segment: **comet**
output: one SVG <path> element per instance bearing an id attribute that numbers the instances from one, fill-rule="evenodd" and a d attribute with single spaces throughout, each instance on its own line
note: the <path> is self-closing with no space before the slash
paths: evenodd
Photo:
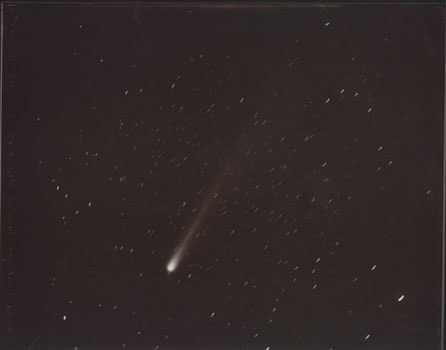
<path id="1" fill-rule="evenodd" d="M 234 150 L 229 158 L 227 158 L 219 172 L 217 172 L 216 177 L 210 189 L 203 200 L 196 216 L 185 232 L 179 244 L 175 249 L 171 257 L 166 266 L 166 270 L 170 274 L 176 271 L 183 259 L 189 249 L 192 239 L 200 227 L 207 216 L 209 210 L 212 206 L 213 201 L 220 192 L 220 189 L 223 183 L 227 183 L 226 177 L 231 174 L 230 170 L 238 159 L 237 152 L 245 135 L 244 133 L 241 133 L 237 140 L 236 139 Z"/>
<path id="2" fill-rule="evenodd" d="M 219 185 L 218 184 L 214 187 L 214 191 L 209 192 L 204 200 L 196 217 L 190 226 L 187 230 L 181 241 L 179 245 L 175 250 L 173 254 L 166 267 L 169 274 L 175 271 L 182 260 L 190 244 L 191 239 L 197 231 L 202 223 L 212 203 L 212 199 L 216 196 Z"/>
<path id="3" fill-rule="evenodd" d="M 182 261 L 184 257 L 187 252 L 195 233 L 197 232 L 206 217 L 209 210 L 212 206 L 213 199 L 217 197 L 223 180 L 226 174 L 227 168 L 229 165 L 229 161 L 224 167 L 215 180 L 211 190 L 207 194 L 203 200 L 197 215 L 192 222 L 188 228 L 180 241 L 180 243 L 174 251 L 171 257 L 166 266 L 166 269 L 169 274 L 174 272 Z"/>

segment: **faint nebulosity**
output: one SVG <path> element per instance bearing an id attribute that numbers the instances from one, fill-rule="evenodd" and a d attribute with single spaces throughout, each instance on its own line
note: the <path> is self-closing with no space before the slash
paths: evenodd
<path id="1" fill-rule="evenodd" d="M 440 349 L 442 259 L 444 8 L 439 5 L 344 5 L 340 6 L 79 4 L 5 4 L 3 16 L 2 255 L 2 338 L 5 348 L 66 349 L 100 348 L 189 349 Z"/>

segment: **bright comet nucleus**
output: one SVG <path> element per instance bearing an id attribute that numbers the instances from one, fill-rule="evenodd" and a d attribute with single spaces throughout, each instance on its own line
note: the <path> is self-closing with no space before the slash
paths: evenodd
<path id="1" fill-rule="evenodd" d="M 174 257 L 168 262 L 170 263 L 168 263 L 166 268 L 168 272 L 173 272 L 176 268 L 178 264 L 178 259 L 175 257 Z"/>

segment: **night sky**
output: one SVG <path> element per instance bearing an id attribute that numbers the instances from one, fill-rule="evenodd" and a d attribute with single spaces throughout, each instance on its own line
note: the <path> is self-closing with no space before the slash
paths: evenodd
<path id="1" fill-rule="evenodd" d="M 442 252 L 444 44 L 444 7 L 437 5 L 251 6 L 60 5 L 4 4 L 2 172 L 2 299 L 0 348 L 5 349 L 284 349 L 440 349 Z"/>

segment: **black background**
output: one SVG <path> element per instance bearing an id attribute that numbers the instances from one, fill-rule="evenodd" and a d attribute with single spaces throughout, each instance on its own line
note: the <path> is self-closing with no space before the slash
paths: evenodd
<path id="1" fill-rule="evenodd" d="M 2 178 L 2 247 L 3 344 L 12 348 L 181 347 L 327 349 L 434 349 L 440 346 L 441 303 L 444 11 L 440 5 L 248 6 L 205 6 L 4 4 Z M 169 275 L 165 267 L 188 228 L 196 221 L 208 197 L 213 197 L 178 269 Z"/>

